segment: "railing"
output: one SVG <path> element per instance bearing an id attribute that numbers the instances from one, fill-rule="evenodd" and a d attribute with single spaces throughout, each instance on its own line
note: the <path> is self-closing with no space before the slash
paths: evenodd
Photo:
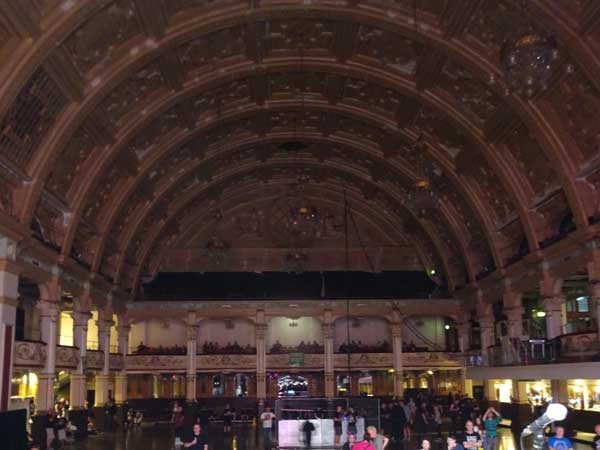
<path id="1" fill-rule="evenodd" d="M 492 346 L 480 354 L 474 353 L 465 355 L 465 365 L 470 366 L 504 366 L 548 364 L 582 362 L 600 361 L 600 345 L 596 332 L 573 333 L 563 335 L 551 340 L 541 339 L 530 339 L 522 341 L 505 339 L 502 345 Z"/>

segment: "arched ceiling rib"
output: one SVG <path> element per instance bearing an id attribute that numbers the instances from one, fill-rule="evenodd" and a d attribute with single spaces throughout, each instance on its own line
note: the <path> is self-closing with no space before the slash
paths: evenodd
<path id="1" fill-rule="evenodd" d="M 482 229 L 498 269 L 521 245 L 519 236 L 525 234 L 530 250 L 537 251 L 552 234 L 563 217 L 571 212 L 578 227 L 585 227 L 598 205 L 593 165 L 600 129 L 593 116 L 600 105 L 597 40 L 600 14 L 591 1 L 579 1 L 567 8 L 555 0 L 533 0 L 528 12 L 537 26 L 553 31 L 575 69 L 574 76 L 556 75 L 549 93 L 525 102 L 513 96 L 502 98 L 502 75 L 497 62 L 499 46 L 494 20 L 515 3 L 501 0 L 467 0 L 461 8 L 451 8 L 445 0 L 420 0 L 419 30 L 415 32 L 413 1 L 350 0 L 338 4 L 213 1 L 210 5 L 187 9 L 188 2 L 155 0 L 168 8 L 150 8 L 141 0 L 104 1 L 30 11 L 13 1 L 0 6 L 0 31 L 14 39 L 5 39 L 4 50 L 12 47 L 13 72 L 0 72 L 0 111 L 4 115 L 0 145 L 1 157 L 10 170 L 0 178 L 0 210 L 28 225 L 32 217 L 56 228 L 57 244 L 67 258 L 75 241 L 89 238 L 98 251 L 96 268 L 101 262 L 104 244 L 123 206 L 102 210 L 108 219 L 89 222 L 83 215 L 93 204 L 111 199 L 126 202 L 146 180 L 148 172 L 180 151 L 185 140 L 209 131 L 216 124 L 247 121 L 247 114 L 272 119 L 298 109 L 298 96 L 286 96 L 286 87 L 297 93 L 296 79 L 300 71 L 307 110 L 348 118 L 356 123 L 347 139 L 362 139 L 365 129 L 378 129 L 390 138 L 388 142 L 365 141 L 365 147 L 373 148 L 377 162 L 393 173 L 414 172 L 415 164 L 389 153 L 389 147 L 402 147 L 424 133 L 432 166 L 444 173 L 447 201 L 441 211 L 453 230 L 472 281 L 482 265 L 461 236 L 461 203 Z M 224 90 L 223 122 L 215 120 L 214 95 L 205 95 L 198 112 L 193 110 L 193 101 L 214 90 Z M 253 130 L 257 141 L 272 130 L 259 123 Z M 316 139 L 331 139 L 326 120 Z M 495 85 L 486 85 L 490 72 L 499 80 Z M 447 137 L 459 135 L 461 142 L 454 147 Z M 155 138 L 166 133 L 174 145 Z M 29 118 L 30 109 L 40 111 Z M 165 129 L 152 130 L 157 123 Z M 301 43 L 303 58 L 298 58 Z"/>
<path id="2" fill-rule="evenodd" d="M 128 237 L 124 238 L 123 242 L 126 247 L 121 249 L 121 254 L 125 255 L 132 242 L 146 242 L 140 229 L 147 225 L 151 226 L 165 216 L 170 210 L 165 211 L 165 206 L 169 207 L 183 194 L 189 192 L 195 192 L 196 187 L 202 188 L 201 192 L 210 194 L 214 196 L 223 189 L 223 185 L 234 183 L 245 176 L 250 176 L 254 180 L 272 176 L 273 171 L 279 170 L 285 174 L 291 172 L 292 177 L 305 172 L 317 179 L 336 176 L 334 184 L 352 186 L 364 195 L 377 197 L 380 191 L 382 201 L 387 201 L 386 207 L 390 210 L 409 211 L 401 203 L 397 193 L 389 187 L 379 186 L 369 179 L 358 165 L 352 168 L 338 164 L 326 164 L 306 158 L 277 158 L 270 161 L 260 162 L 246 155 L 243 159 L 232 157 L 238 162 L 234 165 L 226 163 L 233 158 L 222 158 L 218 165 L 221 170 L 210 171 L 211 176 L 207 179 L 201 176 L 207 171 L 197 171 L 198 175 L 182 177 L 177 185 L 169 187 L 161 192 L 159 196 L 141 211 L 136 213 L 138 220 L 128 225 L 126 232 L 127 236 L 137 236 L 131 243 Z M 211 186 L 216 183 L 216 187 Z"/>
<path id="3" fill-rule="evenodd" d="M 132 244 L 137 247 L 134 253 L 137 257 L 135 261 L 127 261 L 127 251 L 121 253 L 117 265 L 115 276 L 127 278 L 126 288 L 135 287 L 139 276 L 152 251 L 159 257 L 163 247 L 170 247 L 179 234 L 179 221 L 185 221 L 186 217 L 196 214 L 209 203 L 206 193 L 212 190 L 227 192 L 224 196 L 235 195 L 239 191 L 245 191 L 249 185 L 257 191 L 261 190 L 257 185 L 256 172 L 252 167 L 234 171 L 208 185 L 194 186 L 172 205 L 171 211 L 161 220 L 150 219 L 145 221 L 149 228 Z M 322 187 L 330 192 L 337 192 L 339 196 L 343 196 L 342 190 L 346 190 L 349 201 L 361 207 L 357 211 L 362 214 L 371 213 L 373 218 L 379 222 L 387 222 L 399 228 L 403 225 L 410 229 L 411 241 L 420 255 L 426 267 L 442 267 L 449 289 L 453 291 L 456 283 L 464 284 L 465 279 L 456 279 L 457 267 L 451 267 L 448 262 L 450 257 L 444 245 L 429 225 L 411 215 L 406 216 L 406 210 L 398 205 L 391 209 L 381 208 L 381 204 L 370 204 L 364 201 L 363 187 L 355 185 L 356 181 L 351 178 L 347 178 L 348 174 L 337 170 L 331 171 L 329 167 L 322 167 L 323 171 L 333 172 L 329 177 L 322 172 L 317 172 L 320 182 L 312 186 Z M 279 163 L 271 163 L 270 167 L 279 177 L 287 171 L 291 171 L 291 175 L 285 175 L 286 183 L 293 183 L 297 176 L 297 167 L 283 166 Z M 319 168 L 304 165 L 303 173 L 312 173 Z M 125 271 L 138 270 L 136 275 L 127 277 Z M 257 180 L 262 184 L 268 177 Z M 217 206 L 213 201 L 210 206 Z M 156 242 L 163 241 L 163 245 Z M 282 183 L 281 178 L 277 182 Z M 131 245 L 127 250 L 131 251 Z"/>
<path id="4" fill-rule="evenodd" d="M 238 223 L 246 217 L 266 218 L 271 205 L 276 204 L 282 195 L 290 191 L 290 180 L 272 179 L 253 186 L 246 184 L 229 189 L 207 207 L 192 211 L 179 222 L 179 235 L 172 247 L 176 252 L 180 248 L 186 256 L 192 251 L 216 234 L 228 242 L 231 239 L 243 241 L 247 238 L 243 234 L 237 237 L 227 233 L 227 223 Z M 430 274 L 430 269 L 442 266 L 428 255 L 423 244 L 407 231 L 404 223 L 400 226 L 394 215 L 369 203 L 365 203 L 363 195 L 356 195 L 354 191 L 320 182 L 306 187 L 305 194 L 310 204 L 327 207 L 327 211 L 320 210 L 322 215 L 330 213 L 338 227 L 343 223 L 343 208 L 346 200 L 352 215 L 358 224 L 358 230 L 351 224 L 351 241 L 350 246 L 356 248 L 360 245 L 357 236 L 361 235 L 364 243 L 365 232 L 375 230 L 374 236 L 380 237 L 385 248 L 394 251 L 399 247 L 412 246 L 422 267 Z M 139 262 L 140 266 L 148 266 L 147 273 L 151 276 L 155 275 L 170 249 L 163 251 L 152 251 L 154 258 L 147 257 L 146 262 Z M 367 247 L 362 250 L 369 255 L 371 261 L 363 261 L 364 270 L 381 270 L 379 250 Z M 269 242 L 271 239 L 268 226 L 263 220 L 255 223 L 257 232 L 251 235 Z M 439 284 L 443 284 L 443 275 L 440 270 L 433 278 Z M 338 228 L 333 234 L 343 241 L 343 231 Z M 151 249 L 160 248 L 160 240 L 152 243 Z M 220 221 L 215 218 L 215 210 L 222 212 Z M 344 259 L 343 252 L 338 247 L 339 258 Z M 249 270 L 266 270 L 259 267 L 249 267 Z M 405 252 L 398 257 L 409 257 Z M 334 246 L 343 244 L 333 242 Z M 362 251 L 360 258 L 365 258 Z M 360 225 L 365 224 L 366 230 Z"/>

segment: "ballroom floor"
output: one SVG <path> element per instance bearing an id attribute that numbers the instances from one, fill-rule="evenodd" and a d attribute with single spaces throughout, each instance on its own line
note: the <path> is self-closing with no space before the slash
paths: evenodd
<path id="1" fill-rule="evenodd" d="M 67 445 L 66 449 L 81 450 L 168 450 L 174 449 L 173 440 L 170 430 L 164 427 L 158 428 L 151 425 L 125 433 L 120 431 L 113 433 L 102 433 L 75 444 Z M 262 443 L 254 429 L 250 426 L 234 428 L 231 435 L 224 435 L 220 429 L 209 429 L 210 450 L 249 450 L 262 449 Z M 518 438 L 506 429 L 501 429 L 501 435 L 500 450 L 518 450 Z M 419 450 L 417 439 L 400 445 L 390 444 L 386 450 Z M 586 450 L 590 447 L 579 443 L 574 443 L 574 450 Z M 442 450 L 440 441 L 433 443 L 433 450 Z"/>

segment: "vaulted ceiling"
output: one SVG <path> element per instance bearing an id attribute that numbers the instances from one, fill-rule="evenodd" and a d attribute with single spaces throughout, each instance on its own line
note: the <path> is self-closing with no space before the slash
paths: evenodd
<path id="1" fill-rule="evenodd" d="M 600 96 L 600 6 L 596 0 L 531 0 L 526 11 L 536 28 L 555 35 L 562 58 L 547 90 L 527 100 L 505 92 L 505 78 L 498 59 L 507 16 L 520 13 L 520 1 L 486 0 L 95 0 L 6 0 L 0 3 L 0 212 L 2 228 L 26 228 L 54 252 L 59 263 L 74 263 L 126 289 L 135 289 L 140 275 L 154 272 L 210 229 L 211 211 L 219 204 L 227 214 L 250 214 L 300 176 L 309 180 L 311 198 L 335 212 L 346 196 L 375 245 L 410 247 L 422 266 L 439 268 L 439 281 L 453 290 L 508 266 L 528 254 L 539 255 L 570 222 L 583 234 L 598 213 Z M 425 170 L 431 177 L 432 188 L 441 201 L 437 209 L 424 217 L 407 206 L 408 191 Z M 281 143 L 300 140 L 308 145 L 291 155 Z M 422 154 L 414 154 L 416 141 L 422 142 Z"/>

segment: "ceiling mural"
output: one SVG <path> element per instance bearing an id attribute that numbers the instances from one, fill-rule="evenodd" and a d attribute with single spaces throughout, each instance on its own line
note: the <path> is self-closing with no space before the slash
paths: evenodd
<path id="1" fill-rule="evenodd" d="M 0 58 L 4 59 L 0 88 L 0 228 L 30 230 L 23 238 L 43 247 L 60 264 L 70 264 L 125 291 L 135 293 L 141 277 L 163 270 L 215 270 L 223 267 L 226 253 L 236 271 L 273 267 L 288 256 L 311 267 L 341 267 L 337 258 L 343 245 L 344 201 L 351 205 L 363 237 L 352 245 L 369 248 L 369 259 L 357 254 L 352 264 L 370 271 L 402 267 L 438 270 L 434 280 L 452 292 L 506 270 L 529 255 L 538 255 L 571 233 L 593 225 L 598 219 L 598 164 L 600 88 L 598 77 L 600 9 L 593 0 L 558 1 L 464 0 L 459 8 L 447 0 L 348 0 L 309 3 L 297 0 L 155 0 L 156 9 L 141 0 L 78 1 L 22 2 L 10 0 L 0 4 Z M 524 35 L 532 45 L 518 46 Z"/>

